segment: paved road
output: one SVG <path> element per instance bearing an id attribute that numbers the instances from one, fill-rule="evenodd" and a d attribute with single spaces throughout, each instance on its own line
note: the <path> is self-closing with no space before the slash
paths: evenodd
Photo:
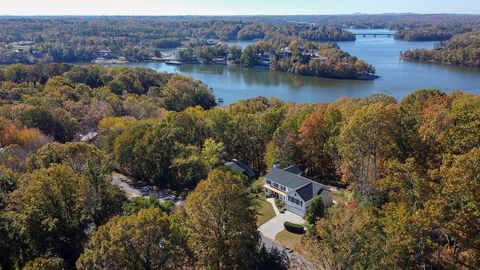
<path id="1" fill-rule="evenodd" d="M 158 189 L 156 187 L 134 182 L 134 181 L 126 176 L 119 173 L 113 173 L 111 179 L 112 184 L 119 186 L 126 194 L 127 198 L 132 198 L 142 196 L 153 196 L 157 197 L 162 201 L 170 200 L 175 202 L 176 205 L 182 205 L 183 201 L 179 198 L 173 195 Z"/>
<path id="2" fill-rule="evenodd" d="M 286 252 L 287 256 L 289 257 L 291 270 L 292 269 L 299 270 L 309 270 L 318 269 L 309 260 L 299 253 L 286 248 L 273 241 L 268 238 L 261 236 L 261 238 L 264 244 L 267 249 L 270 249 L 274 248 L 282 252 Z"/>

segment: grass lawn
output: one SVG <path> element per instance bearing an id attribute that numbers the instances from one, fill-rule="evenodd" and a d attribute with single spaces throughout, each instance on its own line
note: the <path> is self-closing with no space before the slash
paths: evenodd
<path id="1" fill-rule="evenodd" d="M 296 234 L 286 231 L 288 230 L 284 230 L 282 231 L 276 235 L 275 240 L 276 242 L 285 247 L 290 249 L 295 250 L 299 247 L 302 235 L 300 234 Z"/>
<path id="2" fill-rule="evenodd" d="M 276 216 L 273 208 L 271 204 L 262 196 L 260 196 L 260 197 L 256 199 L 257 207 L 257 226 L 260 226 L 265 223 L 269 220 Z"/>

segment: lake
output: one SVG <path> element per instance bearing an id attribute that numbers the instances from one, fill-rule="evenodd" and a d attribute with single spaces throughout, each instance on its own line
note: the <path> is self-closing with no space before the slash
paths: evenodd
<path id="1" fill-rule="evenodd" d="M 400 52 L 410 49 L 421 48 L 432 49 L 435 42 L 415 42 L 399 41 L 391 37 L 357 36 L 357 40 L 350 42 L 338 42 L 340 47 L 351 54 L 360 58 L 375 66 L 376 72 L 381 78 L 371 81 L 341 80 L 302 76 L 275 71 L 246 68 L 237 66 L 201 65 L 193 65 L 169 66 L 163 63 L 136 63 L 131 65 L 145 67 L 160 71 L 181 73 L 202 81 L 212 88 L 216 98 L 223 98 L 226 104 L 242 99 L 260 96 L 271 97 L 277 97 L 286 101 L 299 102 L 328 102 L 333 101 L 343 96 L 354 97 L 364 97 L 376 93 L 382 93 L 400 99 L 414 90 L 428 88 L 437 88 L 445 91 L 462 90 L 476 93 L 480 93 L 480 69 L 439 64 L 409 62 L 399 59 Z M 355 33 L 384 33 L 389 31 L 377 30 L 348 29 Z M 228 43 L 246 47 L 249 42 L 240 41 Z"/>

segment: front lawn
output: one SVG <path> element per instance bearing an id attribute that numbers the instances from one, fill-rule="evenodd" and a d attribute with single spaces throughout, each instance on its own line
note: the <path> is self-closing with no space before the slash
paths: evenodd
<path id="1" fill-rule="evenodd" d="M 274 241 L 285 247 L 290 249 L 295 250 L 298 248 L 301 243 L 302 234 L 296 234 L 286 231 L 288 230 L 284 230 L 277 234 Z"/>
<path id="2" fill-rule="evenodd" d="M 264 196 L 260 196 L 256 199 L 257 211 L 257 226 L 260 226 L 276 216 L 273 207 L 270 202 L 267 201 Z"/>

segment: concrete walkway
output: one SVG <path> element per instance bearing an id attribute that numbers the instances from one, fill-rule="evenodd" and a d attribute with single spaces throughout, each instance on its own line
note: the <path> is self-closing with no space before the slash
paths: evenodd
<path id="1" fill-rule="evenodd" d="M 305 222 L 303 218 L 299 216 L 288 211 L 285 211 L 285 213 L 281 214 L 275 204 L 273 199 L 267 199 L 267 201 L 271 203 L 276 214 L 276 216 L 259 227 L 258 230 L 260 231 L 261 235 L 273 241 L 275 240 L 275 236 L 280 232 L 284 230 L 284 223 L 287 221 L 294 223 L 300 224 L 304 224 Z"/>
<path id="2" fill-rule="evenodd" d="M 267 198 L 266 200 L 270 203 L 271 203 L 273 208 L 276 215 L 279 215 L 280 213 L 280 212 L 277 207 L 275 203 L 275 199 L 273 198 Z"/>

